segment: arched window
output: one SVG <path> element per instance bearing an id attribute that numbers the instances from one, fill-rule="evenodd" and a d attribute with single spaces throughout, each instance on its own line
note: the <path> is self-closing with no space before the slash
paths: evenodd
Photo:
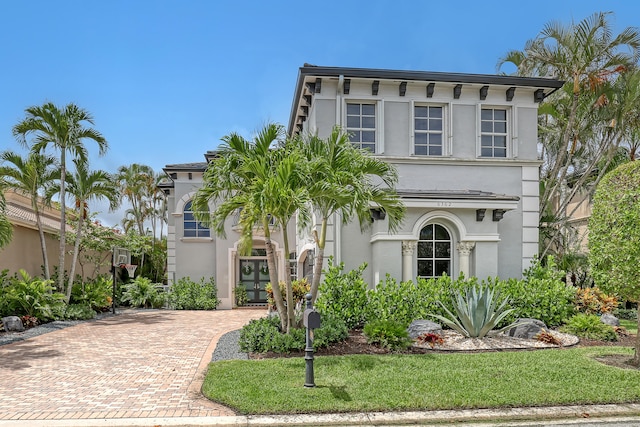
<path id="1" fill-rule="evenodd" d="M 417 272 L 419 277 L 428 278 L 438 277 L 445 273 L 450 276 L 452 259 L 451 256 L 451 237 L 446 228 L 438 224 L 428 224 L 421 230 L 417 246 Z"/>
<path id="2" fill-rule="evenodd" d="M 184 237 L 210 237 L 210 229 L 201 223 L 196 219 L 192 210 L 192 201 L 189 201 L 185 204 L 183 212 L 184 232 Z"/>

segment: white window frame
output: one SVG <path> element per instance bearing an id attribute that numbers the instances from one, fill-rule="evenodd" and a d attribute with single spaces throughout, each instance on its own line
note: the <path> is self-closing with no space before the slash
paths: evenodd
<path id="1" fill-rule="evenodd" d="M 357 98 L 343 97 L 341 107 L 341 125 L 344 130 L 348 132 L 347 121 L 347 104 L 368 104 L 375 105 L 376 112 L 375 113 L 375 149 L 372 154 L 384 154 L 384 100 L 377 98 Z"/>
<path id="2" fill-rule="evenodd" d="M 416 256 L 415 260 L 416 276 L 418 277 L 427 279 L 441 277 L 439 276 L 420 276 L 418 265 L 421 260 L 429 261 L 433 261 L 432 270 L 435 273 L 435 261 L 444 259 L 437 259 L 435 255 L 435 247 L 431 258 L 419 258 L 419 251 L 418 247 L 420 243 L 426 241 L 420 239 L 420 235 L 425 227 L 436 226 L 442 227 L 449 235 L 449 255 L 448 259 L 449 265 L 449 272 L 446 274 L 450 277 L 454 277 L 454 259 L 455 255 L 454 246 L 454 240 L 452 231 L 445 225 L 439 222 L 429 222 L 421 227 L 419 231 L 417 244 L 416 245 Z M 435 233 L 431 242 L 446 242 L 443 240 L 435 240 Z"/>
<path id="3" fill-rule="evenodd" d="M 452 154 L 452 150 L 450 136 L 450 127 L 451 121 L 449 116 L 451 109 L 449 103 L 428 102 L 412 100 L 410 104 L 410 138 L 411 142 L 410 153 L 411 156 L 436 158 L 441 157 L 450 157 Z M 415 154 L 415 136 L 416 132 L 415 125 L 415 107 L 442 107 L 442 130 L 441 134 L 442 142 L 442 155 L 431 155 Z"/>
<path id="4" fill-rule="evenodd" d="M 477 107 L 476 123 L 477 133 L 477 141 L 476 146 L 478 158 L 489 159 L 509 159 L 517 157 L 517 145 L 513 142 L 517 141 L 516 135 L 515 116 L 515 109 L 510 105 L 478 104 Z M 482 156 L 482 138 L 483 134 L 482 129 L 482 109 L 503 110 L 506 112 L 506 153 L 504 157 L 488 156 Z"/>
<path id="5" fill-rule="evenodd" d="M 192 204 L 193 200 L 188 200 L 182 208 L 182 213 L 183 239 L 211 239 L 211 235 L 212 233 L 210 227 L 205 226 L 199 221 L 195 218 L 195 214 L 192 208 Z M 195 228 L 191 229 L 192 228 L 187 229 L 184 225 L 188 222 L 192 223 L 191 222 L 195 223 Z M 193 216 L 193 220 L 187 220 L 184 214 L 189 211 Z M 191 230 L 195 231 L 195 236 L 187 236 L 186 233 L 187 230 Z M 208 230 L 208 236 L 199 235 L 201 231 Z M 187 210 L 187 206 L 192 209 Z"/>

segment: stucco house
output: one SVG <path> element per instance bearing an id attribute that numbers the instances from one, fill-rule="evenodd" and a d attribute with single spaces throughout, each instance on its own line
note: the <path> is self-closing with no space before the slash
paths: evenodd
<path id="1" fill-rule="evenodd" d="M 336 124 L 348 131 L 354 144 L 395 165 L 399 173 L 398 191 L 407 209 L 404 222 L 398 233 L 390 234 L 384 212 L 372 210 L 372 228 L 363 234 L 357 224 L 342 225 L 336 218 L 329 227 L 325 254 L 345 263 L 346 270 L 355 268 L 365 261 L 369 264 L 364 276 L 372 287 L 388 274 L 400 280 L 447 275 L 519 277 L 538 251 L 539 164 L 537 146 L 537 106 L 544 98 L 562 86 L 563 82 L 551 79 L 506 76 L 312 66 L 307 64 L 299 69 L 288 127 L 289 134 L 312 132 L 326 138 Z M 263 237 L 254 235 L 254 251 L 251 257 L 240 257 L 237 250 L 239 235 L 230 218 L 226 238 L 218 238 L 194 219 L 190 201 L 202 181 L 202 175 L 213 152 L 207 152 L 204 162 L 166 166 L 165 171 L 171 180 L 162 186 L 169 197 L 168 271 L 170 283 L 182 277 L 215 277 L 222 308 L 232 308 L 234 287 L 243 283 L 250 292 L 250 300 L 255 303 L 264 302 L 264 284 L 268 283 Z M 290 233 L 295 253 L 284 255 L 279 232 L 275 237 L 280 277 L 286 261 L 295 264 L 298 277 L 308 274 L 315 248 L 311 235 L 313 226 L 299 234 L 292 223 Z"/>

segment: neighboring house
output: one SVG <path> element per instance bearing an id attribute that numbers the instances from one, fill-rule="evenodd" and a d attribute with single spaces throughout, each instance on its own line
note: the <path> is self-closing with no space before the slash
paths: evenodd
<path id="1" fill-rule="evenodd" d="M 352 142 L 396 166 L 400 176 L 397 188 L 407 208 L 405 220 L 398 233 L 389 234 L 384 212 L 372 210 L 372 228 L 363 234 L 357 224 L 343 225 L 335 218 L 328 230 L 325 254 L 352 269 L 367 261 L 366 279 L 372 287 L 388 274 L 399 280 L 411 280 L 417 277 L 435 277 L 445 273 L 451 276 L 519 277 L 538 251 L 539 167 L 537 148 L 537 110 L 539 102 L 563 85 L 561 81 L 540 78 L 308 66 L 299 71 L 288 129 L 289 133 L 314 133 L 326 138 L 335 124 L 350 132 Z M 239 235 L 229 219 L 226 238 L 217 237 L 192 218 L 190 200 L 199 187 L 207 162 L 166 166 L 165 171 L 172 180 L 163 186 L 169 197 L 168 271 L 170 283 L 182 277 L 215 277 L 222 308 L 232 308 L 234 287 L 241 282 L 250 290 L 250 300 L 257 303 L 264 301 L 263 286 L 268 282 L 263 237 L 254 235 L 254 251 L 251 257 L 239 257 L 237 249 Z M 288 258 L 293 258 L 300 278 L 309 272 L 315 247 L 311 235 L 313 225 L 289 244 L 297 251 L 287 257 L 283 252 L 280 233 L 274 235 L 280 275 Z M 204 154 L 207 161 L 214 153 Z"/>
<path id="2" fill-rule="evenodd" d="M 10 244 L 0 250 L 0 271 L 7 269 L 12 275 L 23 268 L 29 275 L 43 277 L 43 259 L 39 233 L 36 220 L 36 216 L 32 208 L 30 197 L 24 195 L 11 190 L 4 192 L 6 199 L 6 208 L 7 217 L 13 227 L 13 236 Z M 40 214 L 45 236 L 50 272 L 53 275 L 59 261 L 59 252 L 60 242 L 58 237 L 61 226 L 60 219 L 60 210 L 53 207 L 40 206 Z M 92 268 L 85 268 L 85 275 L 90 277 L 97 273 L 107 273 L 107 268 L 97 269 Z M 72 259 L 71 255 L 65 256 L 66 270 L 70 271 Z M 79 275 L 83 271 L 82 267 L 79 262 L 75 271 Z M 68 244 L 68 254 L 73 250 L 73 244 Z"/>

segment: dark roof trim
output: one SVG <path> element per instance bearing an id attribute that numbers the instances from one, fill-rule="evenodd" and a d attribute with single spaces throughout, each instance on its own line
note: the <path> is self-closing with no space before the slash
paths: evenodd
<path id="1" fill-rule="evenodd" d="M 305 76 L 328 77 L 338 77 L 342 75 L 346 78 L 367 78 L 377 80 L 384 79 L 409 81 L 442 82 L 465 84 L 481 84 L 543 88 L 552 89 L 551 92 L 556 91 L 563 86 L 564 81 L 548 78 L 482 74 L 471 74 L 440 72 L 375 69 L 317 66 L 306 64 L 300 67 L 291 110 L 288 130 L 291 134 L 295 125 L 298 103 L 303 91 Z"/>
<path id="2" fill-rule="evenodd" d="M 517 196 L 512 196 L 475 190 L 433 190 L 429 191 L 413 190 L 396 190 L 399 196 L 404 199 L 444 199 L 467 200 L 479 200 L 502 201 L 517 201 L 521 199 Z"/>
<path id="3" fill-rule="evenodd" d="M 550 78 L 528 77 L 523 77 L 502 75 L 480 74 L 451 73 L 447 72 L 413 71 L 353 68 L 333 67 L 311 66 L 306 65 L 300 68 L 300 77 L 308 75 L 319 76 L 329 76 L 338 77 L 342 75 L 346 78 L 363 78 L 401 80 L 427 81 L 461 83 L 493 84 L 498 85 L 521 86 L 556 88 L 560 88 L 565 82 Z"/>
<path id="4" fill-rule="evenodd" d="M 192 163 L 176 164 L 166 165 L 163 169 L 163 171 L 168 174 L 173 171 L 178 172 L 192 172 L 194 171 L 203 172 L 206 170 L 207 164 L 206 162 L 196 162 Z"/>

